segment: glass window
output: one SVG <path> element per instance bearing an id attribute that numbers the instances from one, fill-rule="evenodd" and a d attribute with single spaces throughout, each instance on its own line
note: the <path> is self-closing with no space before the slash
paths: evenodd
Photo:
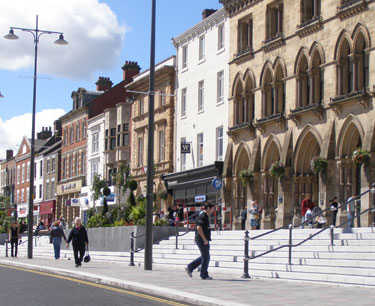
<path id="1" fill-rule="evenodd" d="M 46 173 L 48 174 L 50 171 L 50 159 L 46 159 Z"/>
<path id="2" fill-rule="evenodd" d="M 224 24 L 220 24 L 218 27 L 218 50 L 222 49 L 223 47 L 224 49 L 224 43 L 225 45 L 224 40 L 225 36 L 223 35 L 225 35 L 224 28 Z"/>
<path id="3" fill-rule="evenodd" d="M 99 151 L 99 132 L 97 132 L 92 134 L 92 153 L 95 153 Z"/>
<path id="4" fill-rule="evenodd" d="M 42 184 L 40 184 L 39 187 L 39 199 L 41 199 L 43 195 L 42 189 L 43 191 Z"/>
<path id="5" fill-rule="evenodd" d="M 143 137 L 138 137 L 138 158 L 137 163 L 138 167 L 142 166 L 143 164 Z"/>
<path id="6" fill-rule="evenodd" d="M 75 126 L 71 125 L 70 130 L 70 143 L 71 145 L 74 141 L 74 127 Z"/>
<path id="7" fill-rule="evenodd" d="M 188 63 L 188 46 L 186 45 L 182 47 L 182 68 L 186 68 Z"/>
<path id="8" fill-rule="evenodd" d="M 45 200 L 48 200 L 49 198 L 49 193 L 50 189 L 49 186 L 49 182 L 46 182 L 45 195 Z"/>
<path id="9" fill-rule="evenodd" d="M 197 155 L 198 167 L 203 166 L 203 133 L 201 133 L 197 135 Z"/>
<path id="10" fill-rule="evenodd" d="M 142 96 L 139 101 L 139 115 L 140 115 L 144 114 L 144 99 Z"/>
<path id="11" fill-rule="evenodd" d="M 40 172 L 39 175 L 40 173 L 39 177 L 43 177 L 43 161 L 40 161 Z"/>
<path id="12" fill-rule="evenodd" d="M 55 197 L 55 191 L 56 193 L 55 188 L 55 181 L 51 181 L 51 198 L 54 199 Z"/>
<path id="13" fill-rule="evenodd" d="M 224 71 L 219 71 L 217 75 L 217 102 L 219 103 L 223 101 L 224 97 Z"/>
<path id="14" fill-rule="evenodd" d="M 183 88 L 181 94 L 181 117 L 187 116 L 186 115 L 187 99 L 187 88 Z"/>
<path id="15" fill-rule="evenodd" d="M 85 161 L 86 163 L 85 158 L 85 152 L 82 152 L 81 155 L 81 175 L 84 175 L 85 173 Z"/>
<path id="16" fill-rule="evenodd" d="M 219 161 L 223 161 L 223 127 L 221 126 L 216 129 L 216 160 Z"/>
<path id="17" fill-rule="evenodd" d="M 160 130 L 159 133 L 159 161 L 164 161 L 165 159 L 165 143 L 164 130 Z"/>
<path id="18" fill-rule="evenodd" d="M 205 57 L 205 36 L 203 35 L 199 37 L 199 60 L 203 60 Z"/>
<path id="19" fill-rule="evenodd" d="M 128 146 L 129 144 L 129 135 L 128 133 L 124 133 L 123 136 L 123 146 Z"/>
<path id="20" fill-rule="evenodd" d="M 27 162 L 27 171 L 26 180 L 29 181 L 30 179 L 30 162 Z"/>
<path id="21" fill-rule="evenodd" d="M 25 181 L 25 164 L 23 164 L 22 167 L 22 183 L 26 182 Z"/>
<path id="22" fill-rule="evenodd" d="M 55 170 L 55 158 L 54 156 L 51 160 L 51 169 L 53 173 Z"/>
<path id="23" fill-rule="evenodd" d="M 124 123 L 123 126 L 123 130 L 124 132 L 128 132 L 129 130 L 129 124 L 128 123 Z"/>
<path id="24" fill-rule="evenodd" d="M 20 184 L 21 183 L 20 178 L 21 168 L 19 164 L 17 167 L 17 184 Z"/>
<path id="25" fill-rule="evenodd" d="M 75 160 L 74 175 L 76 176 L 78 175 L 79 167 L 79 155 L 78 151 L 75 155 Z"/>
<path id="26" fill-rule="evenodd" d="M 203 111 L 204 109 L 204 82 L 203 80 L 198 83 L 198 111 Z"/>
<path id="27" fill-rule="evenodd" d="M 76 124 L 76 141 L 79 141 L 80 139 L 80 124 L 78 121 Z"/>

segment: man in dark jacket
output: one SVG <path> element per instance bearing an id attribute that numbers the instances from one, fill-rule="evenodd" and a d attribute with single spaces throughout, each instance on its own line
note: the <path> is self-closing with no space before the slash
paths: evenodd
<path id="1" fill-rule="evenodd" d="M 85 247 L 89 246 L 88 245 L 88 237 L 87 232 L 85 228 L 82 224 L 80 218 L 76 218 L 75 221 L 75 226 L 70 232 L 66 246 L 69 247 L 69 244 L 71 240 L 72 242 L 73 247 L 75 262 L 75 266 L 77 267 L 81 266 L 85 252 Z M 80 253 L 79 255 L 78 257 L 78 253 Z"/>
<path id="2" fill-rule="evenodd" d="M 204 207 L 204 211 L 201 211 L 197 219 L 197 226 L 195 236 L 195 241 L 202 255 L 190 263 L 189 263 L 185 270 L 190 277 L 192 277 L 192 272 L 201 265 L 200 277 L 204 280 L 213 280 L 208 274 L 208 267 L 210 259 L 210 254 L 209 252 L 210 248 L 209 241 L 211 241 L 211 233 L 210 229 L 209 216 L 214 212 L 215 208 L 214 204 L 206 203 Z"/>

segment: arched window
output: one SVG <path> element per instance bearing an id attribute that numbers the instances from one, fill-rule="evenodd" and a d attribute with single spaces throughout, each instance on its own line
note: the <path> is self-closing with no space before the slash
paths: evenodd
<path id="1" fill-rule="evenodd" d="M 361 90 L 368 87 L 369 75 L 369 54 L 364 51 L 368 48 L 364 36 L 361 31 L 355 42 L 354 48 L 355 52 L 353 56 L 353 91 Z"/>
<path id="2" fill-rule="evenodd" d="M 337 66 L 337 95 L 345 95 L 350 93 L 353 89 L 353 68 L 352 61 L 350 56 L 350 46 L 348 40 L 345 38 L 343 42 L 339 51 L 339 56 Z"/>
<path id="3" fill-rule="evenodd" d="M 324 91 L 324 80 L 323 69 L 321 69 L 322 60 L 320 54 L 316 49 L 312 54 L 311 68 L 310 79 L 310 99 L 311 103 L 315 103 L 320 104 L 323 99 Z"/>
<path id="4" fill-rule="evenodd" d="M 273 114 L 274 104 L 274 98 L 272 84 L 272 74 L 270 69 L 267 69 L 264 75 L 262 93 L 262 117 L 267 117 Z"/>
<path id="5" fill-rule="evenodd" d="M 302 24 L 307 23 L 311 20 L 313 20 L 320 16 L 320 0 L 301 0 L 301 22 Z"/>
<path id="6" fill-rule="evenodd" d="M 310 104 L 311 103 L 310 94 L 310 83 L 311 75 L 308 75 L 308 62 L 307 57 L 303 53 L 300 58 L 297 72 L 298 74 L 296 79 L 297 83 L 297 107 L 302 107 Z"/>
<path id="7" fill-rule="evenodd" d="M 283 71 L 281 65 L 277 65 L 275 72 L 275 82 L 273 85 L 273 93 L 275 102 L 274 105 L 273 114 L 282 114 L 285 110 L 285 83 L 283 80 L 284 76 Z"/>
<path id="8" fill-rule="evenodd" d="M 254 80 L 249 76 L 246 81 L 246 87 L 244 100 L 246 105 L 246 113 L 245 118 L 246 122 L 251 122 L 254 120 L 255 104 L 255 99 L 254 95 L 253 90 L 255 87 Z"/>

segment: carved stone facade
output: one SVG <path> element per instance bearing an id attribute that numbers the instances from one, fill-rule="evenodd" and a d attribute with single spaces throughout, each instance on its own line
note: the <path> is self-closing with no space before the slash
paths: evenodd
<path id="1" fill-rule="evenodd" d="M 249 207 L 251 200 L 258 200 L 264 209 L 261 221 L 262 228 L 272 228 L 299 222 L 301 201 L 306 194 L 311 194 L 314 203 L 324 209 L 329 207 L 329 200 L 337 195 L 341 204 L 352 194 L 359 194 L 369 189 L 375 178 L 375 126 L 374 95 L 375 73 L 375 21 L 372 17 L 375 11 L 375 3 L 371 1 L 310 0 L 259 1 L 221 0 L 229 16 L 230 22 L 230 41 L 229 120 L 228 134 L 230 138 L 224 166 L 225 186 L 223 196 L 227 207 L 232 208 L 235 227 L 239 226 L 238 217 L 243 206 Z M 242 21 L 251 19 L 252 26 L 247 34 L 251 36 L 249 49 L 253 55 L 242 60 L 238 51 L 242 31 L 239 27 Z M 371 162 L 368 166 L 355 165 L 352 160 L 353 151 L 359 147 L 370 152 Z M 317 157 L 327 160 L 328 167 L 326 172 L 315 176 L 311 168 L 312 160 Z M 254 172 L 254 182 L 249 186 L 243 187 L 238 174 L 243 168 Z M 286 166 L 283 179 L 270 176 L 270 166 L 277 161 Z M 360 200 L 362 210 L 372 206 L 372 196 L 369 192 Z M 372 221 L 371 212 L 361 216 L 361 226 L 368 226 Z M 339 213 L 340 221 L 346 220 L 345 208 Z"/>
<path id="2" fill-rule="evenodd" d="M 155 125 L 154 130 L 154 184 L 153 189 L 156 196 L 156 205 L 159 209 L 166 210 L 171 199 L 170 195 L 166 200 L 158 195 L 166 189 L 161 178 L 163 174 L 171 173 L 174 169 L 173 164 L 174 138 L 173 130 L 174 128 L 174 118 L 175 114 L 174 110 L 175 74 L 175 55 L 154 66 L 155 68 L 155 78 L 154 121 Z M 134 81 L 125 87 L 129 93 L 133 91 L 133 96 L 128 100 L 132 102 L 131 147 L 131 174 L 138 183 L 137 195 L 146 194 L 147 163 L 148 129 L 148 100 L 149 80 L 149 70 L 148 70 L 134 77 Z"/>

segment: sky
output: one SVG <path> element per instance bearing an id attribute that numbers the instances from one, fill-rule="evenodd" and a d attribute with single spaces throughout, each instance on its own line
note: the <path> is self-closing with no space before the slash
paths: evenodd
<path id="1" fill-rule="evenodd" d="M 46 126 L 53 126 L 53 122 L 72 108 L 71 92 L 81 87 L 91 91 L 96 89 L 95 83 L 99 76 L 109 77 L 115 85 L 122 80 L 122 66 L 126 60 L 137 61 L 143 71 L 149 68 L 150 58 L 151 0 L 4 0 L 0 0 L 2 15 L 0 19 L 0 90 L 4 98 L 0 98 L 0 159 L 5 158 L 5 149 L 12 149 L 16 152 L 24 134 L 31 138 L 31 119 L 33 91 L 34 46 L 32 33 L 15 30 L 18 40 L 8 40 L 3 38 L 9 31 L 10 27 L 35 29 L 36 15 L 38 15 L 39 29 L 64 33 L 64 37 L 70 44 L 63 46 L 52 43 L 59 38 L 57 34 L 41 35 L 38 46 L 36 116 L 36 133 Z M 218 0 L 156 0 L 156 64 L 174 54 L 175 49 L 171 42 L 172 38 L 186 31 L 200 21 L 202 10 L 206 8 L 218 9 L 222 7 Z"/>

